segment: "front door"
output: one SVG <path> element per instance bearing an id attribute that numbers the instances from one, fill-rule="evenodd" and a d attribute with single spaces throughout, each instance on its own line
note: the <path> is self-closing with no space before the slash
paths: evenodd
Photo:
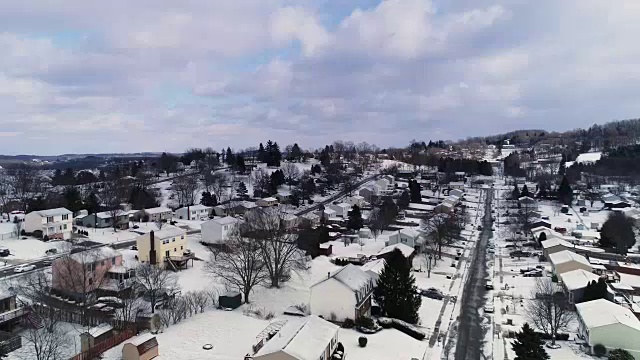
<path id="1" fill-rule="evenodd" d="M 168 250 L 166 251 L 165 252 L 165 257 L 169 257 L 170 255 L 170 251 Z"/>

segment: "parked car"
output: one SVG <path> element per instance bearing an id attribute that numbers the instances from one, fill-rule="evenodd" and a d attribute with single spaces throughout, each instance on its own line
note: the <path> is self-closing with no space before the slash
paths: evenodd
<path id="1" fill-rule="evenodd" d="M 526 267 L 528 268 L 524 268 L 520 269 L 520 273 L 523 274 L 527 273 L 528 272 L 536 270 L 535 268 L 531 267 Z"/>
<path id="2" fill-rule="evenodd" d="M 517 251 L 513 251 L 510 253 L 510 257 L 527 257 L 531 256 L 531 253 L 525 251 L 515 250 Z"/>
<path id="3" fill-rule="evenodd" d="M 493 282 L 492 280 L 487 280 L 485 284 L 485 289 L 488 290 L 492 290 L 494 289 Z"/>
<path id="4" fill-rule="evenodd" d="M 495 254 L 495 252 L 494 248 L 489 248 L 488 251 L 488 253 L 493 254 Z"/>
<path id="5" fill-rule="evenodd" d="M 543 275 L 543 271 L 539 269 L 535 269 L 537 270 L 534 270 L 524 273 L 524 277 L 542 277 Z"/>
<path id="6" fill-rule="evenodd" d="M 494 306 L 490 304 L 486 304 L 488 305 L 485 305 L 484 310 L 485 313 L 494 313 Z"/>
<path id="7" fill-rule="evenodd" d="M 45 252 L 46 255 L 53 255 L 57 254 L 57 249 L 53 248 L 49 249 L 48 248 Z"/>
<path id="8" fill-rule="evenodd" d="M 138 250 L 137 245 L 134 245 L 130 246 L 131 251 L 132 250 L 136 250 L 137 251 Z"/>
<path id="9" fill-rule="evenodd" d="M 14 268 L 14 272 L 16 273 L 20 273 L 28 271 L 30 271 L 36 268 L 36 266 L 32 264 L 23 264 Z"/>
<path id="10" fill-rule="evenodd" d="M 425 289 L 421 290 L 421 295 L 432 299 L 441 300 L 445 297 L 444 296 L 440 290 L 433 288 L 428 288 L 430 289 Z"/>
<path id="11" fill-rule="evenodd" d="M 5 257 L 10 255 L 10 250 L 6 248 L 0 248 L 0 255 L 1 257 Z"/>

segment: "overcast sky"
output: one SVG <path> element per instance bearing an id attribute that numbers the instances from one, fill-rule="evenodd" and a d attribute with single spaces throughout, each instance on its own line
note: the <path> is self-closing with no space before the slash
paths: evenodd
<path id="1" fill-rule="evenodd" d="M 154 151 L 178 151 L 197 146 L 244 148 L 271 139 L 284 145 L 297 142 L 304 148 L 318 147 L 334 140 L 366 141 L 380 146 L 405 145 L 411 140 L 456 139 L 523 128 L 562 130 L 640 116 L 640 44 L 640 0 L 491 0 L 171 0 L 24 0 L 3 2 L 0 18 L 0 154 L 43 154 Z"/>

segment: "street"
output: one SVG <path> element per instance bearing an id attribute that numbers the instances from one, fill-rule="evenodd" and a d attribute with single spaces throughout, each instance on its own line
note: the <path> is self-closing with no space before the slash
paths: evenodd
<path id="1" fill-rule="evenodd" d="M 485 280 L 487 275 L 486 262 L 487 255 L 486 253 L 488 241 L 492 234 L 491 229 L 492 225 L 491 216 L 491 210 L 493 194 L 493 189 L 486 189 L 485 212 L 482 225 L 483 228 L 476 246 L 470 268 L 469 275 L 465 284 L 461 302 L 461 308 L 460 321 L 458 326 L 459 332 L 458 332 L 455 356 L 455 360 L 477 360 L 482 358 L 483 354 L 482 350 L 485 330 L 481 327 L 482 319 L 480 311 L 484 306 L 485 301 L 484 297 L 486 292 L 485 287 Z"/>

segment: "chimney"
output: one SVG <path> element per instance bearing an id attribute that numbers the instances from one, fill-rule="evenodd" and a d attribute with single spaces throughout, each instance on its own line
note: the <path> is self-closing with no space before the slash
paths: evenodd
<path id="1" fill-rule="evenodd" d="M 149 234 L 150 242 L 149 261 L 151 265 L 155 265 L 157 258 L 156 260 L 155 240 L 155 235 L 153 229 Z"/>

